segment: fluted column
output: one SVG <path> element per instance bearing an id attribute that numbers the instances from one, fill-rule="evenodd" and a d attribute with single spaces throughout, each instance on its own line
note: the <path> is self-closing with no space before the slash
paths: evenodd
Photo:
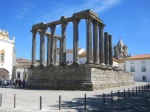
<path id="1" fill-rule="evenodd" d="M 45 33 L 47 28 L 45 27 L 44 26 L 41 30 L 40 35 L 40 64 L 41 66 L 45 66 Z"/>
<path id="2" fill-rule="evenodd" d="M 91 26 L 92 18 L 91 17 L 87 17 L 86 20 L 86 51 L 87 49 L 86 54 L 87 52 L 86 56 L 87 54 L 87 59 L 86 64 L 92 64 L 93 63 L 92 54 L 92 31 Z"/>
<path id="3" fill-rule="evenodd" d="M 62 56 L 61 60 L 61 64 L 66 64 L 66 26 L 69 24 L 67 22 L 63 22 L 61 25 L 62 31 L 61 46 L 60 50 L 61 48 L 61 56 Z"/>
<path id="4" fill-rule="evenodd" d="M 50 65 L 54 65 L 54 56 L 55 42 L 55 33 L 56 25 L 52 25 L 50 26 L 51 32 L 51 43 L 50 56 Z"/>
<path id="5" fill-rule="evenodd" d="M 109 66 L 109 37 L 107 32 L 103 33 L 105 34 L 105 65 L 108 66 Z"/>
<path id="6" fill-rule="evenodd" d="M 98 24 L 96 20 L 94 20 L 93 23 L 93 56 L 94 64 L 97 65 L 99 64 L 98 55 Z"/>
<path id="7" fill-rule="evenodd" d="M 109 65 L 112 66 L 113 66 L 113 57 L 112 44 L 112 35 L 109 35 Z"/>
<path id="8" fill-rule="evenodd" d="M 54 53 L 54 64 L 56 67 L 57 63 L 57 38 L 55 36 L 55 40 Z"/>
<path id="9" fill-rule="evenodd" d="M 36 38 L 37 30 L 33 30 L 35 29 L 31 30 L 32 34 L 32 65 L 30 66 L 34 66 L 32 67 L 36 66 Z"/>
<path id="10" fill-rule="evenodd" d="M 78 29 L 79 19 L 74 19 L 73 22 L 73 64 L 79 64 L 79 59 L 78 46 L 79 38 Z"/>
<path id="11" fill-rule="evenodd" d="M 46 34 L 47 38 L 47 66 L 51 65 L 50 64 L 50 55 L 51 43 L 51 38 L 50 34 Z"/>
<path id="12" fill-rule="evenodd" d="M 99 25 L 99 59 L 100 65 L 105 65 L 105 59 L 104 46 L 104 35 L 103 30 L 105 25 L 101 23 Z"/>

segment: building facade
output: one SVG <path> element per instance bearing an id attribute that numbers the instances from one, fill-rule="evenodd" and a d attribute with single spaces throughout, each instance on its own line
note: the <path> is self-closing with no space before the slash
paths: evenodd
<path id="1" fill-rule="evenodd" d="M 12 78 L 12 73 L 13 67 L 15 60 L 15 48 L 14 50 L 15 44 L 15 40 L 14 36 L 12 40 L 10 39 L 9 38 L 8 32 L 4 30 L 1 30 L 0 28 L 0 79 L 5 79 L 7 80 Z"/>
<path id="2" fill-rule="evenodd" d="M 143 81 L 150 82 L 150 54 L 145 54 L 141 55 L 137 55 L 130 57 L 125 60 L 125 67 L 127 72 L 131 72 L 134 76 L 135 81 Z"/>

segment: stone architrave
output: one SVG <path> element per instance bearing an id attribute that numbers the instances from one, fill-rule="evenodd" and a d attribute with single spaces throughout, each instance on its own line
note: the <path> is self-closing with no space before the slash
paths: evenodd
<path id="1" fill-rule="evenodd" d="M 45 66 L 45 33 L 47 29 L 48 28 L 44 27 L 42 29 L 41 27 L 40 38 L 40 64 L 41 66 Z"/>
<path id="2" fill-rule="evenodd" d="M 50 34 L 46 34 L 47 38 L 47 66 L 51 65 L 50 64 L 50 55 L 51 43 L 51 35 Z"/>
<path id="3" fill-rule="evenodd" d="M 105 63 L 105 58 L 104 45 L 104 34 L 103 30 L 105 25 L 101 23 L 99 25 L 99 57 L 100 65 L 103 65 L 104 67 Z"/>
<path id="4" fill-rule="evenodd" d="M 109 66 L 109 37 L 107 32 L 104 33 L 105 37 L 105 65 L 108 66 Z"/>
<path id="5" fill-rule="evenodd" d="M 89 15 L 86 19 L 86 48 L 87 52 L 86 56 L 87 54 L 87 59 L 86 64 L 93 64 L 92 53 L 92 31 L 91 27 L 92 19 Z"/>
<path id="6" fill-rule="evenodd" d="M 64 22 L 61 24 L 62 32 L 61 44 L 60 48 L 61 46 L 60 50 L 61 48 L 61 53 L 60 53 L 62 58 L 61 59 L 60 61 L 62 62 L 60 63 L 61 65 L 66 64 L 66 28 L 68 24 L 67 22 Z"/>
<path id="7" fill-rule="evenodd" d="M 98 55 L 98 24 L 96 20 L 94 18 L 93 23 L 93 56 L 94 64 L 97 65 L 99 64 Z"/>
<path id="8" fill-rule="evenodd" d="M 78 29 L 78 25 L 80 20 L 76 18 L 74 18 L 73 23 L 73 64 L 79 64 L 79 59 L 78 46 L 79 38 Z"/>
<path id="9" fill-rule="evenodd" d="M 32 33 L 32 65 L 30 66 L 34 66 L 32 67 L 36 66 L 36 38 L 37 30 L 32 29 L 31 31 Z"/>
<path id="10" fill-rule="evenodd" d="M 112 52 L 113 54 L 112 47 L 112 35 L 109 35 L 109 64 L 112 68 L 113 64 L 113 55 Z"/>
<path id="11" fill-rule="evenodd" d="M 50 56 L 50 65 L 54 65 L 54 57 L 55 43 L 55 33 L 56 25 L 54 24 L 50 26 L 51 32 L 51 43 Z"/>

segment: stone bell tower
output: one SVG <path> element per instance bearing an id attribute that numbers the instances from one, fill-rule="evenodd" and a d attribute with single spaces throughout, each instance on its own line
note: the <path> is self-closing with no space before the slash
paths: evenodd
<path id="1" fill-rule="evenodd" d="M 114 46 L 114 58 L 119 59 L 123 59 L 129 57 L 128 52 L 128 46 L 124 44 L 121 38 L 120 38 L 117 45 Z"/>

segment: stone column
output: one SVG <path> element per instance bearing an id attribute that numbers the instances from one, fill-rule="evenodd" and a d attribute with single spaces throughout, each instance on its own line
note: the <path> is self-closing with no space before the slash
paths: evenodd
<path id="1" fill-rule="evenodd" d="M 94 64 L 97 65 L 99 64 L 98 55 L 98 24 L 96 20 L 94 20 L 93 23 L 93 59 L 94 57 L 93 61 L 94 59 Z"/>
<path id="2" fill-rule="evenodd" d="M 87 17 L 86 20 L 86 51 L 87 59 L 86 64 L 92 64 L 93 63 L 92 54 L 92 33 L 91 26 L 92 18 L 91 17 Z"/>
<path id="3" fill-rule="evenodd" d="M 61 60 L 62 60 L 61 51 L 60 47 L 61 49 L 61 38 L 59 38 L 59 66 L 61 63 L 60 59 Z"/>
<path id="4" fill-rule="evenodd" d="M 36 38 L 37 30 L 33 30 L 35 29 L 31 30 L 32 34 L 32 65 L 31 66 L 35 67 L 36 65 Z"/>
<path id="5" fill-rule="evenodd" d="M 51 43 L 50 56 L 50 65 L 54 65 L 54 56 L 55 42 L 55 33 L 56 25 L 52 25 L 50 26 L 51 32 Z"/>
<path id="6" fill-rule="evenodd" d="M 55 35 L 55 40 L 54 53 L 54 64 L 56 67 L 57 63 L 57 39 Z"/>
<path id="7" fill-rule="evenodd" d="M 40 36 L 40 66 L 45 66 L 45 33 L 47 29 L 48 28 L 44 27 L 41 29 Z"/>
<path id="8" fill-rule="evenodd" d="M 112 68 L 113 64 L 113 52 L 112 49 L 113 51 L 112 46 L 112 35 L 109 35 L 109 64 Z"/>
<path id="9" fill-rule="evenodd" d="M 103 30 L 105 25 L 101 23 L 99 25 L 99 57 L 100 65 L 105 65 L 104 62 L 105 64 L 105 59 L 104 46 L 104 35 Z"/>
<path id="10" fill-rule="evenodd" d="M 62 57 L 60 61 L 61 61 L 61 65 L 66 64 L 66 26 L 69 24 L 67 22 L 63 22 L 61 25 L 62 31 L 61 46 L 60 50 L 61 48 L 61 55 Z"/>
<path id="11" fill-rule="evenodd" d="M 79 64 L 79 59 L 78 46 L 79 38 L 78 31 L 78 27 L 79 19 L 74 19 L 73 22 L 73 64 Z"/>
<path id="12" fill-rule="evenodd" d="M 47 38 L 47 66 L 51 65 L 50 64 L 50 55 L 51 43 L 51 35 L 50 34 L 46 34 Z"/>
<path id="13" fill-rule="evenodd" d="M 108 66 L 109 66 L 109 37 L 107 32 L 104 33 L 105 37 L 105 65 Z"/>

